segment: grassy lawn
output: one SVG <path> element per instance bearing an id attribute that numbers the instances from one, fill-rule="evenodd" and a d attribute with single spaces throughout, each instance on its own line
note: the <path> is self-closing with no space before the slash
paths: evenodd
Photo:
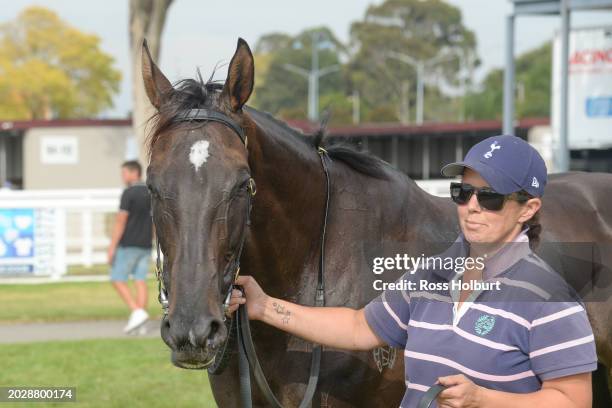
<path id="1" fill-rule="evenodd" d="M 13 322 L 37 322 L 112 319 L 127 319 L 129 312 L 109 282 L 76 282 L 74 283 L 54 283 L 35 285 L 0 285 L 0 297 L 3 305 L 0 309 L 0 323 Z M 157 300 L 157 285 L 155 280 L 148 279 L 149 297 L 148 309 L 152 317 L 161 316 L 161 310 Z"/>
<path id="2" fill-rule="evenodd" d="M 169 351 L 160 339 L 122 339 L 120 340 L 97 340 L 1 345 L 0 350 L 0 359 L 3 367 L 0 371 L 0 386 L 33 386 L 76 387 L 77 403 L 21 403 L 15 404 L 1 403 L 2 407 L 22 408 L 27 406 L 108 407 L 216 407 L 210 388 L 206 371 L 178 369 L 170 364 Z"/>
<path id="3" fill-rule="evenodd" d="M 87 267 L 79 265 L 74 265 L 68 266 L 67 271 L 67 275 L 73 276 L 82 275 L 109 275 L 110 266 L 106 264 L 98 264 Z M 151 268 L 151 273 L 153 270 Z"/>
<path id="4" fill-rule="evenodd" d="M 89 267 L 84 266 L 80 265 L 74 265 L 68 266 L 67 271 L 67 276 L 97 275 L 108 275 L 111 267 L 107 264 L 96 264 Z M 150 276 L 155 276 L 155 266 L 153 261 L 149 270 Z"/>

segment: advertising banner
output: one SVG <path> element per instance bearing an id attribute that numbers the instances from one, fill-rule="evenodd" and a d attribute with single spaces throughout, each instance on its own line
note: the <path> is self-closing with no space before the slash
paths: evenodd
<path id="1" fill-rule="evenodd" d="M 570 34 L 569 43 L 568 116 L 568 143 L 570 149 L 603 149 L 612 148 L 612 27 L 605 28 L 586 28 L 573 30 Z M 561 38 L 557 35 L 554 42 L 553 61 L 552 118 L 553 139 L 558 141 L 560 122 L 560 109 L 561 95 L 560 91 L 561 53 Z"/>
<path id="2" fill-rule="evenodd" d="M 54 245 L 54 210 L 26 208 L 0 208 L 0 275 L 17 275 L 30 274 L 39 275 L 52 274 L 55 250 Z"/>

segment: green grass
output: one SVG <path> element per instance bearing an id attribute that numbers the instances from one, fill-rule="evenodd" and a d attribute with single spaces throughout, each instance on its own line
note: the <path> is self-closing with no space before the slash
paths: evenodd
<path id="1" fill-rule="evenodd" d="M 66 321 L 116 319 L 127 319 L 129 311 L 109 282 L 82 282 L 68 283 L 63 282 L 35 285 L 0 285 L 0 298 L 2 302 L 0 309 L 0 323 L 13 322 L 41 322 Z M 148 311 L 153 318 L 161 315 L 161 310 L 157 298 L 157 284 L 155 280 L 148 279 L 149 294 Z"/>
<path id="2" fill-rule="evenodd" d="M 108 275 L 110 270 L 110 266 L 106 264 L 98 264 L 87 267 L 79 265 L 73 265 L 68 267 L 66 274 L 70 276 L 87 275 Z"/>
<path id="3" fill-rule="evenodd" d="M 71 276 L 94 275 L 108 275 L 110 271 L 110 266 L 107 264 L 96 264 L 89 267 L 84 266 L 80 265 L 74 265 L 68 266 L 66 275 Z M 155 276 L 155 266 L 151 265 L 149 269 L 149 273 L 151 276 Z"/>
<path id="4" fill-rule="evenodd" d="M 209 384 L 206 371 L 177 369 L 170 363 L 168 347 L 159 339 L 122 339 L 120 340 L 95 340 L 1 345 L 0 350 L 0 359 L 3 367 L 0 371 L 0 386 L 23 386 L 76 387 L 77 403 L 20 403 L 16 404 L 0 403 L 2 407 L 24 408 L 28 406 L 43 407 L 55 406 L 78 407 L 216 407 Z"/>

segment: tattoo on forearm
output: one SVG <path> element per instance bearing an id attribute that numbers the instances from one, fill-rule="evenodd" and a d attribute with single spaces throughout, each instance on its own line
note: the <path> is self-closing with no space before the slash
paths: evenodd
<path id="1" fill-rule="evenodd" d="M 290 319 L 291 312 L 288 310 L 286 310 L 285 306 L 278 304 L 277 302 L 273 302 L 273 307 L 274 309 L 278 314 L 282 315 L 281 320 L 283 324 L 288 324 Z"/>

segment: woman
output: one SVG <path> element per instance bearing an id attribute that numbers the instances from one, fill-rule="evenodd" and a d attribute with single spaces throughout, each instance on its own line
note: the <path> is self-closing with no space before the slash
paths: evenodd
<path id="1" fill-rule="evenodd" d="M 537 243 L 540 227 L 537 220 L 546 181 L 546 167 L 539 153 L 520 138 L 505 135 L 488 138 L 471 148 L 464 161 L 450 164 L 441 169 L 444 176 L 462 175 L 462 183 L 451 183 L 451 197 L 456 204 L 461 233 L 457 240 L 441 257 L 463 258 L 462 267 L 450 270 L 441 267 L 405 274 L 401 279 L 448 284 L 440 290 L 387 290 L 360 310 L 340 307 L 317 308 L 298 305 L 266 295 L 251 276 L 240 276 L 235 283 L 243 286 L 245 295 L 234 289 L 228 312 L 233 313 L 241 303 L 247 305 L 250 318 L 265 322 L 309 341 L 336 348 L 355 350 L 369 350 L 385 344 L 404 349 L 407 390 L 401 407 L 415 407 L 430 385 L 437 382 L 447 387 L 436 398 L 439 407 L 591 407 L 591 372 L 597 368 L 593 335 L 583 305 L 572 297 L 558 298 L 559 293 L 570 293 L 568 288 L 529 247 Z M 496 283 L 486 287 L 482 283 Z"/>

